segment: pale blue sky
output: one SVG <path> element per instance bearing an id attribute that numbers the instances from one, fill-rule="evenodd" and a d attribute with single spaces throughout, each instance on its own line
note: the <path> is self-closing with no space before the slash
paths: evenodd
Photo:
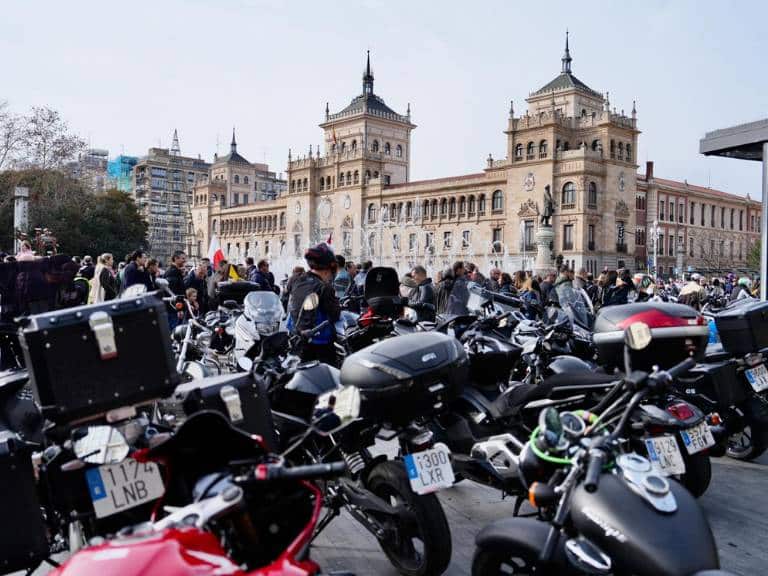
<path id="1" fill-rule="evenodd" d="M 654 160 L 656 175 L 760 197 L 759 164 L 700 157 L 697 143 L 706 131 L 768 116 L 765 104 L 768 1 L 527 2 L 409 2 L 369 0 L 362 2 L 247 0 L 64 1 L 4 0 L 0 6 L 0 96 L 19 112 L 34 104 L 54 106 L 93 146 L 140 156 L 151 146 L 168 146 L 173 129 L 178 127 L 183 153 L 211 158 L 216 150 L 227 151 L 233 123 L 237 126 L 239 149 L 250 161 L 268 161 L 276 171 L 284 171 L 289 146 L 297 155 L 320 143 L 326 100 L 335 112 L 360 92 L 365 49 L 371 49 L 377 93 L 399 113 L 411 102 L 413 122 L 412 179 L 457 175 L 482 170 L 488 152 L 497 158 L 505 156 L 505 127 L 510 98 L 521 112 L 527 95 L 559 74 L 565 28 L 570 28 L 574 74 L 596 91 L 610 91 L 612 105 L 629 112 L 636 99 L 641 133 L 638 161 Z"/>

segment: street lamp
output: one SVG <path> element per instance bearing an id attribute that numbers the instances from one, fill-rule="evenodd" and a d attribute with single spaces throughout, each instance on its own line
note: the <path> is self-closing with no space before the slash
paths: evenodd
<path id="1" fill-rule="evenodd" d="M 661 230 L 660 229 L 658 220 L 654 220 L 649 230 L 652 237 L 653 243 L 653 255 L 652 266 L 654 277 L 658 275 L 657 259 L 658 247 L 658 243 L 659 235 Z"/>

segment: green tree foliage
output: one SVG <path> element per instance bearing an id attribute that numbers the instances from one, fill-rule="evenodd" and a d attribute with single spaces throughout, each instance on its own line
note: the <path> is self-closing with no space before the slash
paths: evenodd
<path id="1" fill-rule="evenodd" d="M 13 191 L 16 186 L 29 187 L 29 235 L 37 227 L 48 227 L 57 239 L 60 253 L 71 255 L 96 255 L 106 252 L 112 252 L 118 260 L 130 251 L 146 246 L 147 223 L 141 218 L 132 199 L 126 194 L 117 190 L 111 190 L 102 195 L 94 196 L 79 182 L 56 170 L 32 170 L 0 172 L 0 249 L 9 252 L 13 250 Z"/>
<path id="2" fill-rule="evenodd" d="M 749 251 L 747 255 L 747 264 L 749 268 L 758 271 L 761 269 L 761 247 L 759 239 L 752 246 Z"/>

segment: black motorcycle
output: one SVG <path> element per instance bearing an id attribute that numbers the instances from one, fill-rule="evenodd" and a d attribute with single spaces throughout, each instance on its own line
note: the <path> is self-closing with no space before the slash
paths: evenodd
<path id="1" fill-rule="evenodd" d="M 543 410 L 539 424 L 519 456 L 518 465 L 529 492 L 529 501 L 537 510 L 539 519 L 515 517 L 494 522 L 478 533 L 472 571 L 475 576 L 501 574 L 618 574 L 688 576 L 720 573 L 716 546 L 706 518 L 693 497 L 682 487 L 657 474 L 647 459 L 634 453 L 623 453 L 633 413 L 650 393 L 661 393 L 675 377 L 692 367 L 696 361 L 688 359 L 665 372 L 627 374 L 621 389 L 631 396 L 612 431 L 599 416 L 584 412 L 558 412 L 554 409 Z M 650 330 L 637 322 L 628 329 L 627 344 L 634 349 L 644 348 L 650 341 Z"/>

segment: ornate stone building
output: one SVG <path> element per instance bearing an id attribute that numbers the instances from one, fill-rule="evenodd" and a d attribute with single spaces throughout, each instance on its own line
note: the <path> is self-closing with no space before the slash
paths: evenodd
<path id="1" fill-rule="evenodd" d="M 656 184 L 638 180 L 635 154 L 639 132 L 634 102 L 629 115 L 612 108 L 608 96 L 592 89 L 574 75 L 567 37 L 559 75 L 527 97 L 527 111 L 517 116 L 511 104 L 505 127 L 507 157 L 502 159 L 486 158 L 484 169 L 478 173 L 410 182 L 410 136 L 414 126 L 409 107 L 404 115 L 392 110 L 375 91 L 369 56 L 362 80 L 362 92 L 340 111 L 333 114 L 326 104 L 323 147 L 300 158 L 288 153 L 287 191 L 275 199 L 242 206 L 221 205 L 217 200 L 227 185 L 214 177 L 205 187 L 196 188 L 193 218 L 197 240 L 205 246 L 214 232 L 220 234 L 223 247 L 256 257 L 266 257 L 291 263 L 300 261 L 304 249 L 311 243 L 331 239 L 335 250 L 356 261 L 365 259 L 402 269 L 418 262 L 436 270 L 458 259 L 472 260 L 485 269 L 496 264 L 507 270 L 532 269 L 536 254 L 535 237 L 543 207 L 545 186 L 550 185 L 555 204 L 553 258 L 595 272 L 610 267 L 646 265 L 642 245 L 636 250 L 637 231 L 646 227 L 648 212 L 635 209 L 640 196 L 656 193 Z"/>

